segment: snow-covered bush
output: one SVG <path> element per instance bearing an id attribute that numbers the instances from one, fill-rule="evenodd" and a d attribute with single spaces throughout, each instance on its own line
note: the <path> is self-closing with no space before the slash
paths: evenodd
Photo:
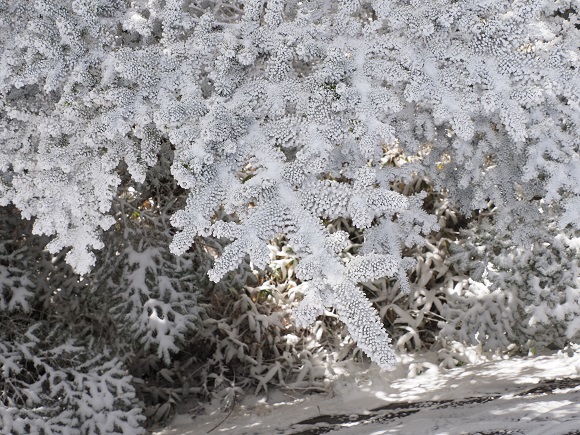
<path id="1" fill-rule="evenodd" d="M 455 238 L 458 222 L 456 210 L 449 208 L 445 198 L 431 193 L 428 199 L 435 199 L 435 212 L 440 218 L 441 231 L 429 236 L 423 246 L 410 249 L 405 253 L 417 261 L 416 265 L 411 271 L 409 278 L 411 291 L 407 294 L 400 291 L 398 282 L 385 278 L 362 285 L 379 312 L 380 316 L 396 343 L 396 349 L 402 352 L 431 349 L 438 341 L 439 323 L 441 319 L 446 296 L 445 289 L 454 276 L 454 271 L 448 259 L 448 248 Z"/>
<path id="2" fill-rule="evenodd" d="M 92 297 L 86 282 L 79 281 L 79 276 L 58 256 L 53 257 L 43 249 L 48 239 L 31 234 L 31 223 L 20 220 L 13 207 L 0 207 L 0 427 L 3 433 L 18 434 L 43 433 L 68 434 L 91 434 L 145 433 L 142 428 L 144 420 L 131 377 L 115 352 L 114 327 L 100 303 Z"/>
<path id="3" fill-rule="evenodd" d="M 283 240 L 278 240 L 269 245 L 270 255 L 269 271 L 265 274 L 252 271 L 248 263 L 242 264 L 237 272 L 224 278 L 219 288 L 210 287 L 200 295 L 199 304 L 203 308 L 201 324 L 190 335 L 172 361 L 172 365 L 163 369 L 164 379 L 148 389 L 171 399 L 173 410 L 182 409 L 187 404 L 197 409 L 193 403 L 198 401 L 201 408 L 208 399 L 219 400 L 224 407 L 232 406 L 237 397 L 249 391 L 258 394 L 266 393 L 272 385 L 295 391 L 327 391 L 329 378 L 333 376 L 333 364 L 347 345 L 352 342 L 343 324 L 338 321 L 336 314 L 329 312 L 308 328 L 298 328 L 293 320 L 293 311 L 299 304 L 304 295 L 295 273 L 298 261 L 296 255 Z M 243 267 L 246 277 L 245 285 L 240 285 L 239 277 L 244 275 Z"/>
<path id="4" fill-rule="evenodd" d="M 1 313 L 3 328 L 0 338 L 0 362 L 3 368 L 0 378 L 1 391 L 0 424 L 4 433 L 17 434 L 44 433 L 67 434 L 83 434 L 96 433 L 107 434 L 130 433 L 139 434 L 144 432 L 142 426 L 144 421 L 131 380 L 121 362 L 102 349 L 93 349 L 77 345 L 74 338 L 64 340 L 67 336 L 60 331 L 51 331 L 52 322 L 46 321 L 30 325 L 30 321 L 25 317 L 5 319 L 6 313 Z"/>
<path id="5" fill-rule="evenodd" d="M 107 294 L 112 318 L 120 332 L 128 333 L 127 342 L 133 341 L 144 351 L 152 350 L 169 365 L 172 354 L 178 351 L 178 342 L 183 342 L 186 334 L 195 328 L 199 320 L 200 308 L 197 303 L 200 286 L 207 281 L 203 275 L 206 268 L 197 263 L 201 258 L 193 252 L 178 257 L 170 253 L 168 247 L 174 231 L 169 222 L 169 217 L 180 201 L 179 190 L 171 178 L 169 172 L 171 149 L 164 149 L 161 161 L 148 172 L 147 183 L 138 190 L 130 184 L 124 184 L 123 192 L 114 199 L 113 214 L 117 221 L 115 227 L 103 236 L 106 247 L 98 257 L 99 262 L 89 278 L 94 287 L 92 291 Z"/>
<path id="6" fill-rule="evenodd" d="M 298 259 L 296 275 L 304 284 L 305 296 L 295 312 L 299 325 L 311 324 L 325 309 L 334 307 L 360 348 L 385 370 L 397 362 L 379 316 L 358 284 L 387 277 L 397 278 L 403 293 L 411 290 L 408 274 L 417 264 L 403 249 L 423 244 L 425 236 L 437 228 L 436 218 L 422 209 L 425 192 L 407 196 L 397 192 L 392 183 L 426 176 L 465 212 L 485 207 L 490 199 L 499 207 L 494 220 L 499 229 L 512 228 L 515 240 L 529 241 L 542 217 L 529 201 L 535 197 L 564 202 L 559 224 L 580 223 L 579 98 L 577 0 L 419 1 L 244 0 L 237 2 L 182 0 L 36 0 L 22 2 L 0 1 L 0 206 L 15 205 L 25 219 L 34 219 L 32 233 L 49 236 L 48 252 L 62 256 L 80 275 L 106 278 L 107 268 L 121 273 L 109 282 L 124 287 L 114 294 L 116 320 L 131 323 L 127 332 L 167 360 L 197 316 L 197 302 L 185 270 L 193 264 L 185 255 L 195 243 L 210 236 L 231 241 L 216 257 L 208 277 L 217 282 L 248 258 L 254 268 L 263 269 L 270 263 L 269 240 L 284 236 Z M 139 197 L 147 197 L 147 172 L 161 157 L 171 158 L 171 178 L 178 207 L 168 207 L 176 234 L 169 232 L 165 213 L 149 222 L 138 209 L 134 220 L 148 230 L 141 240 L 116 215 L 115 197 L 125 200 L 128 172 Z M 348 233 L 330 230 L 325 223 L 338 218 L 348 219 L 365 234 L 361 248 L 344 263 Z M 24 271 L 9 276 L 19 287 L 15 295 L 4 289 L 1 298 L 9 306 L 22 306 L 31 291 Z M 396 146 L 413 159 L 398 168 L 380 165 L 386 151 Z M 70 275 L 71 283 L 60 290 L 73 293 L 93 286 Z M 104 233 L 126 231 L 122 238 Z M 97 261 L 95 249 L 106 253 Z"/>
<path id="7" fill-rule="evenodd" d="M 547 347 L 561 349 L 571 340 L 578 340 L 580 329 L 580 239 L 571 231 L 562 231 L 557 228 L 558 213 L 551 206 L 540 206 L 544 227 L 538 229 L 531 239 L 532 243 L 524 247 L 516 245 L 509 236 L 500 234 L 489 218 L 484 218 L 480 224 L 473 222 L 462 233 L 461 240 L 449 260 L 457 270 L 466 274 L 450 286 L 446 304 L 443 314 L 447 322 L 441 330 L 441 337 L 471 344 L 481 343 L 486 350 L 533 350 Z"/>
<path id="8" fill-rule="evenodd" d="M 198 300 L 203 309 L 201 324 L 182 347 L 170 366 L 162 369 L 164 374 L 155 385 L 148 386 L 149 394 L 154 391 L 171 403 L 171 410 L 198 410 L 208 398 L 217 399 L 225 406 L 231 406 L 237 397 L 247 392 L 264 393 L 273 385 L 291 391 L 327 391 L 332 381 L 345 367 L 343 361 L 350 359 L 369 362 L 338 317 L 335 308 L 326 309 L 308 328 L 297 327 L 294 321 L 294 312 L 309 293 L 310 282 L 301 280 L 295 275 L 301 261 L 284 237 L 272 241 L 269 246 L 270 261 L 266 272 L 249 275 L 252 266 L 244 262 L 236 272 L 221 280 L 221 289 L 208 288 Z M 362 288 L 373 304 L 399 350 L 404 351 L 430 348 L 436 341 L 444 287 L 448 279 L 449 269 L 445 260 L 449 238 L 455 237 L 457 226 L 463 223 L 443 196 L 433 191 L 425 180 L 416 179 L 393 186 L 401 193 L 407 194 L 423 190 L 429 191 L 424 207 L 438 217 L 442 231 L 430 234 L 424 247 L 406 253 L 418 260 L 410 275 L 410 295 L 402 294 L 398 280 L 384 278 L 364 283 Z M 364 233 L 353 226 L 351 220 L 342 218 L 324 223 L 331 234 L 342 231 L 348 234 L 348 244 L 340 255 L 345 264 L 361 249 Z M 196 399 L 202 402 L 199 407 L 194 404 Z M 246 275 L 243 281 L 235 279 Z"/>
<path id="9" fill-rule="evenodd" d="M 53 256 L 42 249 L 48 238 L 31 235 L 32 223 L 20 220 L 15 212 L 2 220 L 7 234 L 13 232 L 21 242 L 4 237 L 4 264 L 11 264 L 3 269 L 4 307 L 21 307 L 7 290 L 26 287 L 19 299 L 51 314 L 50 324 L 54 331 L 69 328 L 78 333 L 75 360 L 84 360 L 83 345 L 95 351 L 108 344 L 110 355 L 118 355 L 124 367 L 134 376 L 133 383 L 149 424 L 167 419 L 177 410 L 189 410 L 193 400 L 220 399 L 226 406 L 244 391 L 266 391 L 272 385 L 300 391 L 322 391 L 327 389 L 339 362 L 347 358 L 362 356 L 355 342 L 331 308 L 308 328 L 297 328 L 292 314 L 308 291 L 308 282 L 304 283 L 295 276 L 300 260 L 283 238 L 269 245 L 270 259 L 269 272 L 258 275 L 246 262 L 216 285 L 209 282 L 205 273 L 211 266 L 209 259 L 224 250 L 218 239 L 206 238 L 185 255 L 177 258 L 168 253 L 163 240 L 170 239 L 173 229 L 166 223 L 172 208 L 180 208 L 179 190 L 168 177 L 168 158 L 149 171 L 146 186 L 139 187 L 125 176 L 119 196 L 113 200 L 113 215 L 117 222 L 105 235 L 105 248 L 97 252 L 96 267 L 81 279 L 63 260 L 66 252 Z M 401 295 L 396 281 L 383 279 L 373 283 L 389 293 L 375 302 L 383 320 L 391 318 L 394 309 L 399 317 L 397 328 L 412 317 L 411 325 L 421 337 L 433 334 L 425 325 L 433 310 L 428 310 L 429 300 L 420 309 Z M 326 225 L 330 232 L 345 231 L 351 240 L 343 255 L 345 262 L 360 248 L 363 235 L 348 221 L 342 219 Z M 172 300 L 183 301 L 176 309 L 186 309 L 189 300 L 196 303 L 183 313 L 200 317 L 183 332 L 177 324 L 164 334 L 154 334 L 155 328 L 175 321 L 180 315 L 172 316 Z M 418 256 L 418 271 L 411 273 L 411 300 L 418 302 L 426 292 L 434 290 L 415 287 L 416 277 L 422 276 L 422 287 L 431 287 L 424 277 L 429 273 L 429 262 L 442 253 L 434 252 L 434 257 L 424 262 Z M 425 184 L 415 180 L 407 185 L 396 186 L 402 192 L 425 188 Z M 425 207 L 440 216 L 449 212 L 445 206 L 432 206 L 427 203 Z M 398 348 L 404 349 L 406 340 L 397 329 L 387 329 L 399 340 Z M 171 297 L 164 301 L 162 282 L 168 283 Z M 181 265 L 180 281 L 173 278 L 178 260 Z M 369 296 L 372 283 L 366 283 L 365 290 Z M 429 241 L 433 242 L 441 234 L 431 234 Z M 150 306 L 158 307 L 160 311 L 148 310 Z M 383 304 L 389 304 L 388 314 Z"/>

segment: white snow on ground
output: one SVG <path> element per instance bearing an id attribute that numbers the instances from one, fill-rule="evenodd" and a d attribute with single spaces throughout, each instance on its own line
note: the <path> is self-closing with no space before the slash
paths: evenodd
<path id="1" fill-rule="evenodd" d="M 385 373 L 373 368 L 362 370 L 351 367 L 335 379 L 332 385 L 333 396 L 319 394 L 303 396 L 290 390 L 270 391 L 269 396 L 253 400 L 249 397 L 241 401 L 230 414 L 217 410 L 193 418 L 188 415 L 178 415 L 168 427 L 155 435 L 193 435 L 210 433 L 232 435 L 322 433 L 343 434 L 405 434 L 450 434 L 504 433 L 548 435 L 580 433 L 580 385 L 580 353 L 566 354 L 561 352 L 553 355 L 490 360 L 448 370 L 419 358 L 405 358 L 396 372 Z M 565 379 L 567 383 L 557 385 L 549 380 Z M 546 391 L 532 391 L 535 387 L 547 385 Z M 480 399 L 461 400 L 476 397 Z M 439 402 L 452 399 L 447 403 Z"/>

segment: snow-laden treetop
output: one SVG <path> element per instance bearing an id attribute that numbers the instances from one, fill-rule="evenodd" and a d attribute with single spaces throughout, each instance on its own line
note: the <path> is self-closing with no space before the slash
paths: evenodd
<path id="1" fill-rule="evenodd" d="M 155 163 L 161 141 L 169 141 L 176 152 L 171 173 L 188 194 L 187 206 L 172 217 L 178 231 L 170 247 L 175 255 L 187 251 L 196 236 L 213 235 L 232 239 L 209 273 L 212 280 L 219 280 L 248 254 L 256 268 L 268 265 L 267 241 L 283 233 L 301 259 L 297 276 L 311 285 L 297 316 L 299 321 L 307 324 L 326 306 L 335 306 L 362 348 L 386 369 L 395 361 L 380 321 L 356 283 L 385 276 L 397 276 L 408 291 L 406 272 L 414 263 L 401 255 L 402 246 L 420 243 L 423 235 L 436 228 L 435 219 L 421 210 L 422 197 L 407 197 L 392 191 L 390 185 L 417 172 L 428 176 L 466 211 L 485 207 L 490 200 L 501 209 L 497 225 L 514 228 L 514 236 L 525 241 L 539 213 L 529 199 L 565 200 L 561 224 L 580 224 L 580 106 L 578 0 L 431 0 L 323 1 L 64 0 L 4 1 L 0 2 L 0 205 L 15 204 L 26 218 L 35 217 L 35 232 L 55 235 L 48 248 L 53 252 L 72 247 L 66 258 L 79 273 L 86 273 L 95 261 L 92 250 L 102 248 L 100 234 L 114 223 L 108 212 L 120 181 L 119 164 L 123 160 L 136 183 L 144 181 L 146 168 Z M 344 216 L 365 230 L 365 241 L 359 253 L 346 263 L 337 255 L 349 244 L 346 232 L 328 232 L 324 221 Z M 398 169 L 381 163 L 385 150 L 398 146 L 409 162 Z M 219 208 L 236 217 L 232 222 L 215 219 Z"/>

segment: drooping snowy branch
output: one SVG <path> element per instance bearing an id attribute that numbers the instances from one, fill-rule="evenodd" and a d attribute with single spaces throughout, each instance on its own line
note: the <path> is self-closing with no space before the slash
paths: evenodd
<path id="1" fill-rule="evenodd" d="M 102 233 L 115 223 L 108 211 L 121 180 L 117 169 L 123 161 L 135 182 L 144 182 L 147 168 L 154 165 L 163 139 L 174 149 L 172 176 L 187 193 L 187 205 L 172 216 L 178 231 L 169 247 L 175 256 L 187 252 L 197 236 L 215 235 L 232 239 L 209 273 L 215 282 L 234 269 L 246 255 L 258 269 L 268 264 L 267 240 L 284 233 L 300 258 L 301 280 L 319 280 L 313 289 L 328 288 L 343 295 L 373 320 L 372 311 L 359 304 L 358 281 L 395 274 L 408 291 L 407 271 L 413 262 L 402 257 L 402 245 L 411 246 L 436 227 L 434 219 L 421 210 L 421 196 L 407 197 L 392 191 L 390 183 L 415 171 L 428 177 L 466 212 L 485 207 L 490 200 L 499 207 L 496 221 L 499 228 L 517 228 L 516 239 L 527 242 L 539 217 L 527 201 L 535 196 L 564 203 L 561 224 L 580 222 L 579 90 L 577 1 L 409 1 L 313 1 L 292 2 L 249 0 L 234 4 L 200 4 L 184 0 L 157 2 L 113 0 L 33 1 L 1 4 L 0 135 L 5 152 L 0 155 L 0 205 L 15 204 L 26 218 L 35 217 L 35 233 L 54 236 L 47 248 L 54 253 L 68 247 L 67 261 L 80 273 L 88 273 L 95 260 L 92 251 L 103 247 Z M 325 219 L 347 218 L 366 232 L 362 250 L 350 266 L 340 263 L 335 237 L 324 226 Z M 396 169 L 380 164 L 385 151 L 396 146 L 413 162 Z M 348 319 L 354 337 L 382 337 L 379 323 L 369 319 L 372 334 Z M 304 321 L 334 297 L 307 296 Z M 389 368 L 390 360 L 370 338 L 365 347 L 374 359 Z M 217 218 L 218 209 L 236 218 L 226 223 Z M 343 316 L 351 316 L 351 308 L 342 308 Z M 355 274 L 355 264 L 366 269 Z"/>

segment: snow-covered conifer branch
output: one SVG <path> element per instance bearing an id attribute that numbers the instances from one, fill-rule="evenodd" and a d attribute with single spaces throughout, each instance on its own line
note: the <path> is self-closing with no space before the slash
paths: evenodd
<path id="1" fill-rule="evenodd" d="M 267 240 L 284 233 L 302 262 L 299 272 L 303 280 L 321 279 L 335 291 L 349 292 L 359 279 L 394 273 L 408 290 L 405 272 L 413 263 L 402 258 L 401 244 L 412 246 L 437 225 L 421 208 L 421 196 L 409 197 L 393 192 L 390 184 L 397 176 L 426 175 L 466 212 L 485 207 L 490 200 L 498 207 L 498 228 L 522 228 L 517 237 L 525 242 L 539 218 L 527 201 L 536 197 L 565 202 L 561 223 L 580 223 L 579 128 L 580 85 L 577 26 L 574 17 L 578 2 L 507 0 L 484 3 L 472 0 L 330 2 L 325 0 L 294 2 L 245 0 L 239 3 L 152 2 L 115 0 L 81 1 L 37 0 L 33 2 L 5 2 L 0 7 L 2 61 L 0 65 L 0 137 L 5 151 L 0 157 L 0 205 L 15 204 L 26 218 L 35 218 L 34 233 L 53 236 L 47 247 L 52 254 L 68 248 L 67 260 L 79 273 L 87 274 L 96 261 L 92 250 L 103 248 L 102 234 L 115 223 L 109 212 L 121 180 L 119 166 L 125 164 L 134 181 L 144 183 L 147 169 L 155 164 L 162 140 L 170 143 L 173 153 L 172 176 L 186 192 L 187 204 L 171 217 L 178 231 L 170 245 L 171 255 L 184 255 L 198 236 L 221 235 L 233 241 L 216 260 L 210 276 L 215 282 L 234 269 L 247 254 L 257 268 L 268 264 Z M 369 268 L 350 279 L 324 221 L 341 217 L 351 219 L 355 226 L 369 231 L 360 258 Z M 413 162 L 399 170 L 380 164 L 386 150 L 398 146 Z M 223 209 L 236 223 L 220 224 L 217 212 Z"/>

